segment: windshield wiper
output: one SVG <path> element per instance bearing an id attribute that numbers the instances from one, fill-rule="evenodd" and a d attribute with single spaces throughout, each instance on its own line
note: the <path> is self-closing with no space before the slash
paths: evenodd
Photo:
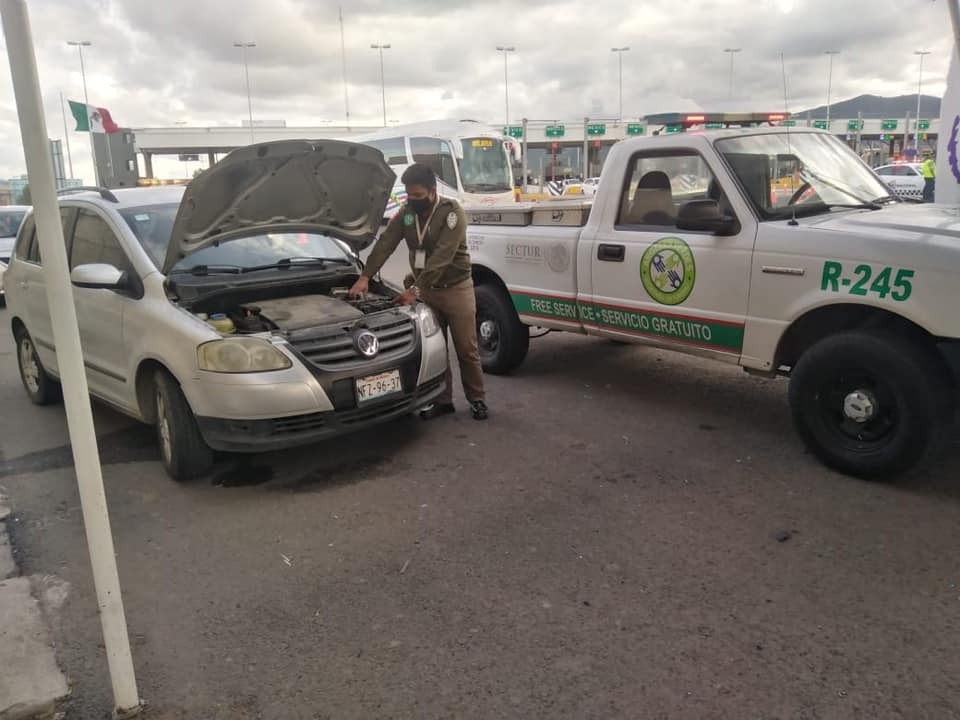
<path id="1" fill-rule="evenodd" d="M 894 195 L 887 195 L 876 198 L 871 202 L 877 203 L 894 202 L 903 202 L 902 198 Z"/>
<path id="2" fill-rule="evenodd" d="M 353 262 L 347 258 L 337 257 L 317 257 L 300 256 L 281 259 L 275 263 L 244 268 L 241 272 L 246 273 L 271 269 L 281 269 L 285 270 L 297 266 L 311 266 L 318 265 L 322 268 L 329 264 L 334 264 L 348 266 L 352 266 Z"/>
<path id="3" fill-rule="evenodd" d="M 508 186 L 502 184 L 490 183 L 472 183 L 463 187 L 467 192 L 484 191 L 499 191 L 506 192 L 512 189 Z"/>
<path id="4" fill-rule="evenodd" d="M 238 274 L 242 272 L 241 267 L 230 265 L 205 265 L 201 264 L 185 268 L 180 268 L 171 270 L 170 275 L 181 274 L 191 274 L 201 276 L 216 274 Z"/>

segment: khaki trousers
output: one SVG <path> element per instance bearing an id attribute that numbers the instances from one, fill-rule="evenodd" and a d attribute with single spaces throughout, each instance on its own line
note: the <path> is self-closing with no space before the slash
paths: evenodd
<path id="1" fill-rule="evenodd" d="M 471 278 L 449 288 L 435 288 L 421 292 L 422 300 L 433 310 L 436 315 L 445 339 L 449 343 L 447 334 L 448 328 L 458 358 L 464 393 L 468 402 L 485 399 L 482 368 L 480 361 L 476 331 L 476 307 L 473 282 Z M 452 403 L 452 373 L 449 364 L 445 375 L 446 389 L 438 400 L 441 403 Z"/>

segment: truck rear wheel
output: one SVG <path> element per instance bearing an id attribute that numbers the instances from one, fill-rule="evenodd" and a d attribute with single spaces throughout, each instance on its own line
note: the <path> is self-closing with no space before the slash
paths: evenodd
<path id="1" fill-rule="evenodd" d="M 934 348 L 897 335 L 855 331 L 830 336 L 818 342 L 801 356 L 792 371 L 789 393 L 792 415 L 799 434 L 810 449 L 824 464 L 843 473 L 867 479 L 889 479 L 916 466 L 935 445 L 949 421 L 949 383 Z"/>
<path id="2" fill-rule="evenodd" d="M 520 365 L 526 357 L 529 345 L 529 328 L 520 322 L 518 315 L 509 298 L 503 290 L 490 284 L 482 284 L 475 287 L 476 304 L 477 332 L 481 363 L 484 371 L 494 374 L 503 374 L 508 373 Z"/>

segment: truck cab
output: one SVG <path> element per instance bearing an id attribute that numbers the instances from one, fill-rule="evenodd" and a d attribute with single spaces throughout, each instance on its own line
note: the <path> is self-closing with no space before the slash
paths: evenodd
<path id="1" fill-rule="evenodd" d="M 865 477 L 885 477 L 900 473 L 920 462 L 946 427 L 956 405 L 956 377 L 952 367 L 960 331 L 960 319 L 954 311 L 960 274 L 960 217 L 954 208 L 904 203 L 845 145 L 827 132 L 773 127 L 664 135 L 623 141 L 613 147 L 592 202 L 566 201 L 487 209 L 472 214 L 468 235 L 478 289 L 478 328 L 486 370 L 505 373 L 522 362 L 529 343 L 528 325 L 577 332 L 624 341 L 645 343 L 739 365 L 752 373 L 789 376 L 791 409 L 800 435 L 825 463 L 844 472 Z"/>

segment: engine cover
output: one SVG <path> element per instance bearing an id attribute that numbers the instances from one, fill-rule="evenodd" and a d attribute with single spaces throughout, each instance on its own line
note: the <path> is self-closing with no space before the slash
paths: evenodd
<path id="1" fill-rule="evenodd" d="M 307 295 L 294 297 L 269 300 L 243 305 L 243 309 L 256 312 L 282 330 L 291 331 L 333 323 L 353 321 L 364 316 L 362 311 L 341 300 L 323 295 Z"/>

